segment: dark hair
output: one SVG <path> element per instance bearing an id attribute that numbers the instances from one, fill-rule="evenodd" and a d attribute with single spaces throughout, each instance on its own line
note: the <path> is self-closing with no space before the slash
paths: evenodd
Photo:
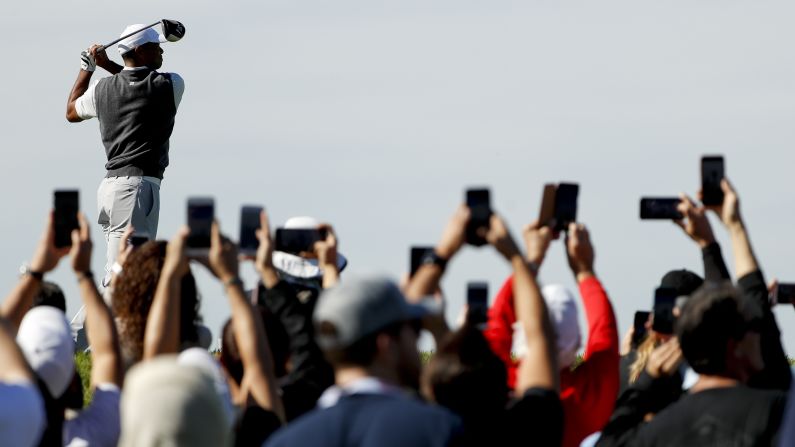
<path id="1" fill-rule="evenodd" d="M 287 375 L 286 365 L 289 354 L 289 337 L 280 321 L 265 307 L 257 305 L 256 312 L 263 322 L 274 365 L 274 372 L 277 378 Z M 234 335 L 234 329 L 231 318 L 223 325 L 222 336 L 222 347 L 220 357 L 220 361 L 231 377 L 240 385 L 244 371 L 242 362 Z"/>
<path id="2" fill-rule="evenodd" d="M 60 287 L 54 283 L 45 281 L 41 285 L 39 291 L 33 299 L 33 303 L 31 307 L 35 307 L 43 305 L 51 306 L 61 310 L 62 312 L 66 312 L 66 306 L 65 297 Z"/>
<path id="3" fill-rule="evenodd" d="M 378 336 L 382 334 L 386 334 L 396 339 L 403 328 L 409 322 L 398 322 L 389 325 L 381 329 L 376 332 L 365 336 L 345 348 L 324 349 L 324 354 L 327 360 L 333 367 L 346 366 L 355 366 L 368 367 L 372 365 L 378 352 L 377 343 Z M 333 324 L 326 322 L 321 322 L 316 327 L 316 333 L 320 336 L 326 336 L 334 338 L 337 331 Z"/>
<path id="4" fill-rule="evenodd" d="M 722 374 L 727 372 L 726 355 L 727 346 L 730 340 L 741 340 L 751 326 L 748 318 L 743 311 L 741 299 L 737 290 L 729 281 L 715 283 L 707 283 L 693 294 L 682 309 L 682 313 L 676 322 L 676 333 L 679 339 L 683 355 L 693 370 L 700 374 Z"/>
<path id="5" fill-rule="evenodd" d="M 125 261 L 124 271 L 114 282 L 112 305 L 114 315 L 119 321 L 118 328 L 121 347 L 125 365 L 128 367 L 141 360 L 143 353 L 143 342 L 147 320 L 165 258 L 167 241 L 149 241 L 132 251 Z M 180 315 L 181 319 L 180 342 L 198 342 L 198 333 L 195 323 L 201 321 L 199 314 L 199 300 L 193 276 L 189 272 L 181 281 L 181 304 Z"/>
<path id="6" fill-rule="evenodd" d="M 493 352 L 480 330 L 466 323 L 462 328 L 446 337 L 423 372 L 423 390 L 432 395 L 434 401 L 461 416 L 466 424 L 470 421 L 477 423 L 485 415 L 494 415 L 505 409 L 508 400 L 507 371 L 505 365 Z"/>

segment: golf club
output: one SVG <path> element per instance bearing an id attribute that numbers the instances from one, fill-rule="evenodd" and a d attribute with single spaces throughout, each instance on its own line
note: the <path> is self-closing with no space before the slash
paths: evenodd
<path id="1" fill-rule="evenodd" d="M 163 34 L 169 42 L 175 42 L 184 37 L 186 29 L 182 23 L 174 20 L 162 19 L 162 20 L 154 23 L 128 34 L 124 35 L 105 45 L 100 48 L 100 51 L 104 50 L 109 47 L 128 37 L 160 24 L 162 24 Z"/>

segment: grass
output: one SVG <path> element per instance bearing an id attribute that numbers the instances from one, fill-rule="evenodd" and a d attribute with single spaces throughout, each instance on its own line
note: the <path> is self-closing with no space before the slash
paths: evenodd
<path id="1" fill-rule="evenodd" d="M 93 396 L 93 391 L 90 386 L 91 360 L 90 354 L 82 353 L 77 353 L 75 359 L 77 370 L 80 376 L 83 388 L 84 402 L 85 406 L 89 405 Z M 433 351 L 421 351 L 420 353 L 421 359 L 423 364 L 427 364 L 434 353 Z M 790 358 L 789 361 L 790 365 L 795 366 L 795 358 Z M 577 366 L 582 360 L 582 356 L 580 355 L 575 363 Z"/>

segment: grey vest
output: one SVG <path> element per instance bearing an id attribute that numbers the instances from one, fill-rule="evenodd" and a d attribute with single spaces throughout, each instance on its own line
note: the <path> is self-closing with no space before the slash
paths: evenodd
<path id="1" fill-rule="evenodd" d="M 96 87 L 95 98 L 100 130 L 108 161 L 105 166 L 107 170 L 107 177 L 116 176 L 150 176 L 162 179 L 164 170 L 168 165 L 169 140 L 175 122 L 176 108 L 172 83 L 170 76 L 148 69 L 135 71 L 124 70 L 113 76 L 101 79 Z"/>

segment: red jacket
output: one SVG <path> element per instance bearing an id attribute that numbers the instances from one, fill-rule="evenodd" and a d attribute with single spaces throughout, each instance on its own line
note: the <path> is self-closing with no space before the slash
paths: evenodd
<path id="1" fill-rule="evenodd" d="M 565 369 L 560 371 L 561 397 L 565 418 L 565 429 L 563 447 L 578 447 L 581 441 L 593 432 L 600 431 L 608 421 L 614 407 L 619 387 L 619 343 L 616 319 L 607 295 L 598 279 L 592 277 L 580 282 L 579 287 L 588 322 L 588 334 L 583 363 L 573 370 Z M 514 389 L 518 363 L 510 357 L 513 335 L 512 324 L 517 320 L 513 305 L 512 276 L 504 283 L 489 311 L 488 325 L 484 334 L 496 354 L 507 364 L 509 376 L 509 385 Z"/>

